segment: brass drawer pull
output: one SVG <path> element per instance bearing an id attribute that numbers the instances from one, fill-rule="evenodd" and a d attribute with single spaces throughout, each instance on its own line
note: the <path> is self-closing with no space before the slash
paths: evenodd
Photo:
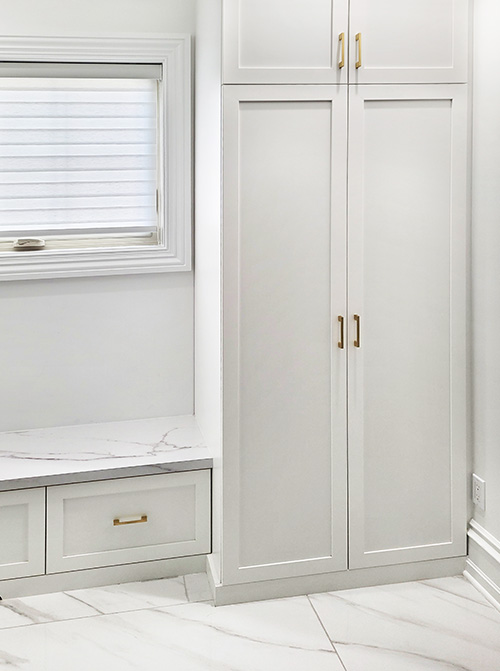
<path id="1" fill-rule="evenodd" d="M 340 60 L 338 64 L 338 68 L 340 69 L 344 68 L 345 64 L 345 33 L 343 32 L 339 34 L 339 41 L 341 45 L 341 56 Z"/>
<path id="2" fill-rule="evenodd" d="M 338 348 L 343 349 L 344 349 L 344 317 L 342 316 L 338 316 L 338 321 L 340 325 L 340 339 L 338 343 Z"/>
<path id="3" fill-rule="evenodd" d="M 148 519 L 147 515 L 143 515 L 141 516 L 126 517 L 120 518 L 115 518 L 112 525 L 117 526 L 142 523 L 147 523 Z"/>
<path id="4" fill-rule="evenodd" d="M 357 45 L 358 53 L 358 60 L 357 60 L 355 65 L 356 69 L 357 69 L 361 68 L 362 64 L 362 42 L 361 33 L 357 33 L 355 37 Z"/>
<path id="5" fill-rule="evenodd" d="M 354 319 L 356 323 L 356 338 L 354 341 L 354 346 L 357 348 L 361 347 L 360 346 L 360 316 L 356 314 L 355 313 L 354 318 Z"/>

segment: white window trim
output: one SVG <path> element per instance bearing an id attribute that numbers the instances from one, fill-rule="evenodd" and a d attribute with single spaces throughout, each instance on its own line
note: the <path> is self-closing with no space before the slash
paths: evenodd
<path id="1" fill-rule="evenodd" d="M 163 99 L 160 103 L 160 112 L 166 120 L 160 132 L 160 150 L 163 155 L 163 191 L 168 197 L 160 197 L 159 208 L 160 221 L 164 228 L 163 241 L 158 245 L 140 248 L 90 249 L 67 249 L 0 253 L 0 280 L 13 280 L 176 271 L 191 271 L 192 206 L 191 161 L 191 42 L 189 35 L 169 35 L 160 37 L 134 38 L 96 38 L 2 37 L 0 45 L 0 61 L 14 62 L 125 63 L 159 63 L 163 69 Z"/>

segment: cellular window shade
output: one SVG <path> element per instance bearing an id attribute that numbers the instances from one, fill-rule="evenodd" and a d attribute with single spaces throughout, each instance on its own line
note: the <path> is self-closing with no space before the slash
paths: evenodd
<path id="1" fill-rule="evenodd" d="M 0 80 L 0 238 L 124 234 L 149 234 L 157 230 L 156 194 L 157 184 L 157 80 L 141 77 L 136 79 L 108 78 L 102 74 L 95 78 L 69 78 L 60 71 L 57 76 L 19 78 L 7 77 Z"/>

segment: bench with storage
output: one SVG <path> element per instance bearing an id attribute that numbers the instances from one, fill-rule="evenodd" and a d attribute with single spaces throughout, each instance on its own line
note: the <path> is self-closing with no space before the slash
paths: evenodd
<path id="1" fill-rule="evenodd" d="M 210 553 L 211 474 L 212 461 L 193 416 L 175 417 L 0 433 L 0 594 L 9 593 L 15 579 L 82 571 L 88 578 L 90 569 L 134 565 L 161 560 L 196 557 Z M 43 582 L 38 581 L 35 591 L 43 590 Z M 140 579 L 141 573 L 136 571 L 133 578 Z M 85 579 L 78 584 L 93 583 Z"/>

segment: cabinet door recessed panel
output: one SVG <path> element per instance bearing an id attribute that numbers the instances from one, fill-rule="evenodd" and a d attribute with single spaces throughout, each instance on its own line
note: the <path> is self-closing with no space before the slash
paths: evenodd
<path id="1" fill-rule="evenodd" d="M 225 373 L 226 440 L 238 450 L 238 462 L 232 476 L 239 486 L 238 501 L 225 536 L 234 542 L 226 578 L 241 581 L 345 568 L 345 351 L 338 348 L 339 321 L 345 307 L 345 175 L 346 94 L 329 87 L 279 87 L 239 87 L 226 93 L 226 175 L 234 177 L 234 184 L 226 182 L 225 235 L 226 244 L 225 273 L 226 352 L 235 363 L 227 363 Z"/>
<path id="2" fill-rule="evenodd" d="M 5 579 L 43 574 L 45 566 L 45 492 L 43 488 L 0 493 L 0 579 Z"/>
<path id="3" fill-rule="evenodd" d="M 350 83 L 404 83 L 465 82 L 467 78 L 467 44 L 468 0 L 462 0 L 388 0 L 351 0 L 350 7 L 351 44 Z M 361 65 L 357 68 L 359 44 L 354 40 L 355 34 L 361 34 Z"/>
<path id="4" fill-rule="evenodd" d="M 350 535 L 352 568 L 464 554 L 465 521 L 463 507 L 465 392 L 465 343 L 464 330 L 465 292 L 464 268 L 466 167 L 465 134 L 465 97 L 459 87 L 445 87 L 360 88 L 351 98 L 350 158 L 349 308 L 359 315 L 359 326 L 352 321 L 352 340 L 361 331 L 359 347 L 352 347 L 349 362 Z"/>
<path id="5" fill-rule="evenodd" d="M 292 3 L 288 0 L 224 0 L 224 83 L 321 83 L 346 81 L 346 67 L 339 67 L 343 47 L 339 41 L 339 34 L 347 31 L 347 3 L 343 0 L 297 0 Z"/>

